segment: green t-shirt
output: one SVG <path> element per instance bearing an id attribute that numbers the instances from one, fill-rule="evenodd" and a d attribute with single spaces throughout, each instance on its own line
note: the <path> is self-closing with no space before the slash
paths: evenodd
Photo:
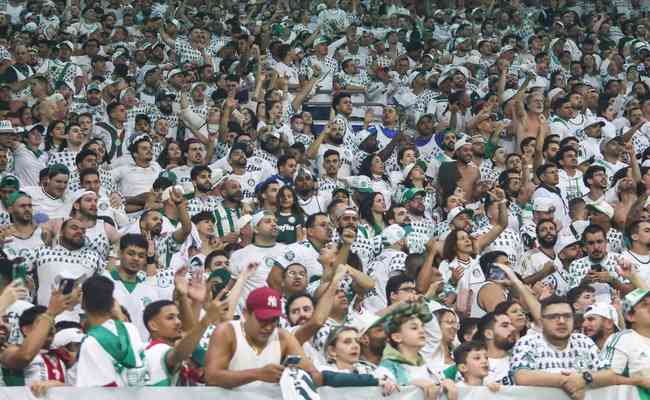
<path id="1" fill-rule="evenodd" d="M 277 224 L 279 232 L 277 242 L 287 244 L 295 243 L 297 240 L 297 231 L 299 227 L 304 225 L 304 217 L 300 214 L 293 213 L 290 215 L 284 215 L 278 212 L 277 217 Z"/>

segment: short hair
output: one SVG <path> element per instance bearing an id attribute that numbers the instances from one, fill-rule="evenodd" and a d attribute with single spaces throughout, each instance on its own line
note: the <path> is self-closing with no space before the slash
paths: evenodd
<path id="1" fill-rule="evenodd" d="M 478 325 L 478 318 L 465 318 L 460 321 L 460 327 L 457 335 L 460 342 L 465 342 L 464 336 L 467 333 L 472 329 Z"/>
<path id="2" fill-rule="evenodd" d="M 305 228 L 310 229 L 308 228 L 312 228 L 315 226 L 316 218 L 320 216 L 323 216 L 329 219 L 329 217 L 326 213 L 322 212 L 318 212 L 308 216 L 305 223 Z"/>
<path id="3" fill-rule="evenodd" d="M 277 165 L 278 170 L 279 168 L 280 167 L 286 165 L 288 161 L 292 159 L 295 160 L 295 157 L 291 155 L 285 154 L 284 154 L 279 157 L 278 156 Z"/>
<path id="4" fill-rule="evenodd" d="M 161 300 L 155 301 L 151 303 L 146 306 L 143 312 L 143 321 L 144 325 L 149 332 L 151 332 L 148 323 L 151 319 L 155 318 L 161 311 L 164 307 L 172 305 L 177 305 L 173 301 L 164 299 L 165 300 Z"/>
<path id="5" fill-rule="evenodd" d="M 415 283 L 415 280 L 411 277 L 405 274 L 406 273 L 401 273 L 401 274 L 390 277 L 387 282 L 385 290 L 386 292 L 386 297 L 389 305 L 392 303 L 390 298 L 393 293 L 397 292 L 402 284 L 407 283 Z"/>
<path id="6" fill-rule="evenodd" d="M 555 160 L 558 165 L 563 158 L 566 153 L 571 152 L 577 153 L 576 149 L 570 146 L 563 146 L 565 147 L 560 147 L 560 148 L 556 154 Z"/>
<path id="7" fill-rule="evenodd" d="M 493 265 L 496 261 L 498 257 L 505 256 L 503 257 L 508 257 L 507 253 L 503 251 L 499 250 L 494 250 L 483 254 L 479 259 L 479 264 L 481 269 L 486 277 L 488 276 L 491 269 Z"/>
<path id="8" fill-rule="evenodd" d="M 586 242 L 586 237 L 589 233 L 591 235 L 597 233 L 602 233 L 605 238 L 607 236 L 605 231 L 604 228 L 599 225 L 593 224 L 589 224 L 585 229 L 582 234 L 581 239 L 584 242 Z"/>
<path id="9" fill-rule="evenodd" d="M 113 281 L 106 277 L 101 275 L 94 275 L 87 279 L 82 286 L 82 295 L 83 309 L 87 312 L 93 313 L 110 314 L 113 304 L 114 298 L 113 300 L 114 285 Z"/>
<path id="10" fill-rule="evenodd" d="M 190 177 L 192 181 L 196 180 L 196 179 L 202 172 L 207 171 L 211 173 L 211 169 L 208 167 L 204 165 L 197 165 L 192 168 L 190 173 Z"/>
<path id="11" fill-rule="evenodd" d="M 532 142 L 536 142 L 536 138 L 532 137 L 527 137 L 523 139 L 520 144 L 520 150 L 524 151 L 523 150 L 523 148 L 527 146 Z"/>
<path id="12" fill-rule="evenodd" d="M 552 223 L 557 229 L 557 226 L 554 220 L 549 218 L 544 218 L 537 222 L 535 231 L 538 236 L 539 236 L 539 229 L 543 223 Z"/>
<path id="13" fill-rule="evenodd" d="M 25 326 L 32 325 L 38 317 L 43 314 L 47 311 L 47 307 L 41 305 L 37 305 L 27 309 L 20 315 L 18 323 L 20 328 L 22 328 Z"/>
<path id="14" fill-rule="evenodd" d="M 120 250 L 122 251 L 131 246 L 136 247 L 144 248 L 146 250 L 148 247 L 148 243 L 146 238 L 142 234 L 128 233 L 120 237 Z"/>
<path id="15" fill-rule="evenodd" d="M 591 293 L 595 293 L 595 288 L 588 284 L 585 283 L 573 288 L 568 291 L 566 297 L 567 301 L 573 308 L 573 305 L 583 294 L 588 292 Z"/>
<path id="16" fill-rule="evenodd" d="M 552 305 L 559 304 L 566 304 L 570 306 L 573 311 L 573 308 L 572 303 L 570 303 L 567 297 L 563 296 L 552 295 L 540 301 L 541 308 L 541 312 L 543 313 L 545 309 Z"/>
<path id="17" fill-rule="evenodd" d="M 106 107 L 106 114 L 110 116 L 114 109 L 122 104 L 114 100 L 114 102 L 109 103 Z"/>
<path id="18" fill-rule="evenodd" d="M 606 170 L 603 166 L 597 165 L 590 165 L 584 173 L 582 178 L 584 183 L 586 187 L 589 187 L 588 180 L 592 179 L 594 175 L 598 172 L 602 172 L 606 174 Z"/>
<path id="19" fill-rule="evenodd" d="M 570 97 L 571 96 L 561 96 L 556 98 L 555 98 L 553 102 L 552 103 L 552 111 L 556 111 L 560 108 L 565 104 L 571 102 Z"/>
<path id="20" fill-rule="evenodd" d="M 500 312 L 492 311 L 494 312 L 489 312 L 479 319 L 477 326 L 477 331 L 474 336 L 474 340 L 480 340 L 486 342 L 485 331 L 488 330 L 493 330 L 496 322 L 497 316 L 504 316 L 508 317 L 505 312 Z"/>
<path id="21" fill-rule="evenodd" d="M 316 303 L 315 299 L 312 296 L 305 292 L 299 292 L 297 293 L 291 294 L 287 299 L 285 307 L 285 314 L 288 319 L 289 315 L 289 311 L 291 304 L 297 300 L 298 299 L 303 297 L 307 298 L 311 301 L 314 306 Z"/>
<path id="22" fill-rule="evenodd" d="M 550 163 L 544 163 L 537 168 L 536 173 L 537 178 L 540 179 L 543 174 L 550 168 L 556 168 L 558 167 L 554 164 Z"/>
<path id="23" fill-rule="evenodd" d="M 95 175 L 99 177 L 99 173 L 97 169 L 93 168 L 85 168 L 79 172 L 79 181 L 82 182 L 86 176 L 93 175 Z"/>
<path id="24" fill-rule="evenodd" d="M 487 350 L 485 343 L 477 340 L 472 340 L 460 344 L 453 352 L 454 361 L 457 365 L 466 363 L 468 354 L 473 351 Z"/>
<path id="25" fill-rule="evenodd" d="M 340 158 L 340 155 L 338 151 L 333 149 L 330 149 L 326 150 L 323 156 L 323 159 L 327 159 L 329 157 L 333 155 L 335 155 Z"/>
<path id="26" fill-rule="evenodd" d="M 86 157 L 90 156 L 94 156 L 98 159 L 97 153 L 96 153 L 92 150 L 89 148 L 83 148 L 75 157 L 75 164 L 78 166 Z"/>
<path id="27" fill-rule="evenodd" d="M 343 92 L 334 96 L 332 102 L 332 108 L 336 110 L 337 106 L 339 106 L 341 102 L 344 98 L 349 98 L 351 97 L 349 93 Z"/>
<path id="28" fill-rule="evenodd" d="M 572 219 L 574 218 L 576 210 L 576 206 L 577 207 L 582 204 L 586 204 L 585 200 L 580 197 L 576 197 L 569 200 L 568 204 L 569 208 L 569 214 Z"/>

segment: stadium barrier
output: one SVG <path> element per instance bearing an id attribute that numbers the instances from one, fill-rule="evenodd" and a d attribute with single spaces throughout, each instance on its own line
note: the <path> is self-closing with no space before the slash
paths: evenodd
<path id="1" fill-rule="evenodd" d="M 207 400 L 224 399 L 247 400 L 272 400 L 281 399 L 279 388 L 275 391 L 267 388 L 256 390 L 236 391 L 217 388 L 199 387 L 150 387 L 115 389 L 109 388 L 71 388 L 61 387 L 51 389 L 46 396 L 38 399 L 55 400 L 152 400 Z M 497 393 L 493 393 L 484 387 L 459 387 L 460 400 L 480 399 L 485 400 L 515 400 L 519 399 L 532 400 L 571 400 L 564 392 L 558 389 L 531 387 L 514 387 L 504 387 Z M 326 387 L 318 389 L 321 400 L 361 400 L 382 399 L 381 391 L 377 388 L 331 388 Z M 642 400 L 636 387 L 630 386 L 615 386 L 587 391 L 585 400 Z M 0 389 L 0 400 L 13 400 L 36 399 L 26 387 L 8 387 Z M 423 400 L 422 392 L 418 388 L 412 387 L 405 387 L 399 392 L 383 399 L 390 400 Z"/>

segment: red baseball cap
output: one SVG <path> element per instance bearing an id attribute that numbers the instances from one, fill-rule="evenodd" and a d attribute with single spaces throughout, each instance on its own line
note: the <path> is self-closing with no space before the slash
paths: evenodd
<path id="1" fill-rule="evenodd" d="M 259 288 L 252 291 L 248 296 L 246 302 L 246 309 L 250 312 L 254 313 L 255 317 L 259 320 L 266 321 L 279 317 L 282 313 L 282 308 L 281 304 L 282 296 L 277 290 L 267 287 Z"/>

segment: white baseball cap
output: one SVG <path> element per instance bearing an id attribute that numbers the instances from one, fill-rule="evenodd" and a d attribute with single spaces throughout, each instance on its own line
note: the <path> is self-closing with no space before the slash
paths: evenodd
<path id="1" fill-rule="evenodd" d="M 533 202 L 533 211 L 546 212 L 554 212 L 555 208 L 552 200 L 548 198 L 544 197 L 537 197 Z"/>
<path id="2" fill-rule="evenodd" d="M 619 331 L 620 329 L 618 317 L 618 314 L 616 310 L 612 305 L 605 303 L 596 303 L 588 307 L 585 312 L 584 315 L 585 318 L 589 316 L 599 316 L 611 320 Z"/>
<path id="3" fill-rule="evenodd" d="M 71 343 L 81 343 L 85 335 L 80 329 L 76 328 L 66 328 L 56 333 L 51 344 L 51 349 L 56 349 L 67 345 Z"/>
<path id="4" fill-rule="evenodd" d="M 558 254 L 566 248 L 572 245 L 581 242 L 572 235 L 559 235 L 555 244 L 554 249 L 555 254 Z"/>
<path id="5" fill-rule="evenodd" d="M 382 233 L 383 240 L 390 245 L 392 245 L 405 238 L 406 236 L 406 231 L 401 226 L 396 224 L 392 224 L 385 228 Z"/>
<path id="6" fill-rule="evenodd" d="M 601 213 L 607 214 L 606 215 L 610 218 L 608 219 L 612 219 L 614 215 L 614 210 L 612 206 L 608 203 L 604 201 L 599 201 L 600 202 L 586 204 L 586 207 L 591 208 Z"/>

